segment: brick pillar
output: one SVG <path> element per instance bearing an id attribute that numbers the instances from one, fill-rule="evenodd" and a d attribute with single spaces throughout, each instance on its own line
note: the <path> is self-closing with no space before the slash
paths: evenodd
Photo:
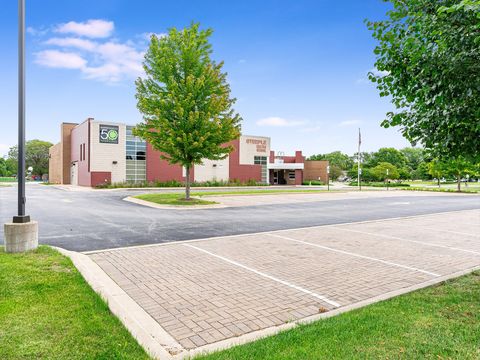
<path id="1" fill-rule="evenodd" d="M 295 172 L 295 185 L 302 185 L 303 181 L 303 170 L 299 169 L 296 169 Z"/>
<path id="2" fill-rule="evenodd" d="M 302 151 L 296 151 L 295 154 L 295 163 L 302 163 L 304 162 L 304 158 L 302 154 Z"/>

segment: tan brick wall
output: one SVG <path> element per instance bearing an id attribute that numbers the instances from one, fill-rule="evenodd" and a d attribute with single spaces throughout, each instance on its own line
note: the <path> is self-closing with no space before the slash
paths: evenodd
<path id="1" fill-rule="evenodd" d="M 99 121 L 91 121 L 90 138 L 91 153 L 90 162 L 90 172 L 111 172 L 111 183 L 123 182 L 125 181 L 126 173 L 126 127 L 124 124 Z M 99 128 L 101 124 L 119 126 L 119 139 L 118 144 L 107 144 L 99 142 Z M 116 164 L 112 163 L 116 160 Z"/>
<path id="2" fill-rule="evenodd" d="M 61 123 L 61 133 L 62 153 L 61 158 L 62 156 L 62 174 L 61 183 L 66 184 L 70 184 L 70 175 L 71 153 L 71 132 L 74 127 L 78 125 L 73 123 Z"/>
<path id="3" fill-rule="evenodd" d="M 320 176 L 321 181 L 325 183 L 327 182 L 327 167 L 329 164 L 329 162 L 324 160 L 306 160 L 304 163 L 303 181 L 318 180 Z"/>
<path id="4" fill-rule="evenodd" d="M 61 150 L 62 144 L 58 143 L 50 148 L 49 151 L 49 183 L 62 184 L 62 165 Z"/>

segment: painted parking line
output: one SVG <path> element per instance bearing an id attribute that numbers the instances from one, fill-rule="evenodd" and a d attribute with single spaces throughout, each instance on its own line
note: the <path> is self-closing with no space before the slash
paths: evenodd
<path id="1" fill-rule="evenodd" d="M 222 260 L 228 263 L 249 271 L 266 278 L 284 285 L 314 297 L 327 303 L 335 307 L 340 307 L 340 304 L 321 295 L 304 288 L 291 283 L 280 279 L 257 270 L 232 260 L 196 246 L 189 244 L 182 244 L 180 245 L 195 249 L 202 252 Z"/>
<path id="2" fill-rule="evenodd" d="M 432 272 L 400 264 L 384 260 L 363 255 L 333 248 L 324 246 L 317 244 L 292 238 L 285 236 L 277 234 L 266 234 L 266 235 L 283 239 L 295 242 L 300 243 L 330 251 L 347 255 L 364 259 L 381 263 L 391 266 L 397 267 L 426 274 L 434 277 L 438 277 L 441 275 Z"/>
<path id="3" fill-rule="evenodd" d="M 347 229 L 341 226 L 334 226 L 330 228 L 332 228 L 344 231 L 362 234 L 390 239 L 408 242 L 420 244 L 435 247 L 443 248 L 451 250 L 464 252 L 473 254 L 480 255 L 480 252 L 466 249 L 448 246 L 439 244 L 420 241 L 407 239 L 388 235 L 369 232 L 362 231 L 358 230 Z"/>
<path id="4" fill-rule="evenodd" d="M 441 232 L 454 234 L 457 235 L 461 235 L 475 237 L 480 237 L 480 235 L 478 234 L 474 234 L 449 230 L 445 230 L 443 229 L 430 227 L 422 225 L 414 224 L 403 224 L 393 223 L 394 226 L 407 227 L 412 227 L 412 226 L 420 228 L 431 231 Z"/>

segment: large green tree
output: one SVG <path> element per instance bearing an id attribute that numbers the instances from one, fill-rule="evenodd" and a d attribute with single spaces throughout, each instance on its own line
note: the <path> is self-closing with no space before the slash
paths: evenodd
<path id="1" fill-rule="evenodd" d="M 370 160 L 365 164 L 369 167 L 374 167 L 383 162 L 391 164 L 398 168 L 403 168 L 406 164 L 406 159 L 402 152 L 394 148 L 381 148 L 376 152 L 372 153 Z"/>
<path id="2" fill-rule="evenodd" d="M 232 109 L 235 99 L 230 97 L 230 88 L 226 80 L 226 73 L 222 72 L 223 62 L 217 63 L 211 59 L 212 48 L 208 40 L 212 33 L 212 29 L 200 30 L 199 24 L 192 24 L 191 27 L 181 30 L 172 28 L 164 38 L 152 35 L 150 45 L 145 55 L 144 65 L 145 77 L 137 79 L 136 84 L 137 107 L 143 115 L 143 122 L 136 126 L 135 134 L 146 140 L 157 150 L 161 152 L 161 157 L 172 164 L 179 164 L 186 169 L 186 199 L 190 199 L 190 171 L 194 164 L 201 164 L 204 159 L 217 160 L 226 158 L 233 148 L 224 144 L 239 137 L 241 117 Z"/>
<path id="3" fill-rule="evenodd" d="M 32 166 L 33 170 L 32 174 L 39 175 L 48 174 L 49 170 L 49 149 L 53 144 L 47 141 L 38 140 L 38 139 L 26 141 L 25 148 L 25 163 L 27 168 Z M 11 147 L 8 153 L 7 163 L 10 167 L 11 172 L 11 164 L 17 162 L 18 150 L 16 145 Z M 15 165 L 15 171 L 17 170 Z"/>
<path id="4" fill-rule="evenodd" d="M 378 44 L 373 52 L 377 55 L 375 66 L 377 71 L 369 73 L 369 77 L 376 84 L 381 96 L 390 96 L 397 110 L 387 113 L 386 119 L 382 123 L 383 127 L 400 126 L 405 137 L 413 143 L 421 143 L 432 153 L 442 158 L 448 157 L 455 158 L 462 156 L 474 159 L 480 157 L 480 0 L 383 0 L 392 4 L 394 8 L 388 12 L 385 20 L 366 22 Z"/>
<path id="5" fill-rule="evenodd" d="M 331 166 L 335 166 L 343 170 L 349 170 L 353 166 L 354 162 L 350 156 L 339 151 L 335 151 L 330 153 L 313 155 L 308 160 L 328 160 L 330 165 Z"/>

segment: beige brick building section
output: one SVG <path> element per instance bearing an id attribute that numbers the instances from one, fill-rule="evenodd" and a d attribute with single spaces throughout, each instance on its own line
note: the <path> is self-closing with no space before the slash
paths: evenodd
<path id="1" fill-rule="evenodd" d="M 61 131 L 60 142 L 49 149 L 49 155 L 50 159 L 49 164 L 49 182 L 57 184 L 70 184 L 71 143 L 71 131 L 78 124 L 74 123 L 61 123 Z"/>

